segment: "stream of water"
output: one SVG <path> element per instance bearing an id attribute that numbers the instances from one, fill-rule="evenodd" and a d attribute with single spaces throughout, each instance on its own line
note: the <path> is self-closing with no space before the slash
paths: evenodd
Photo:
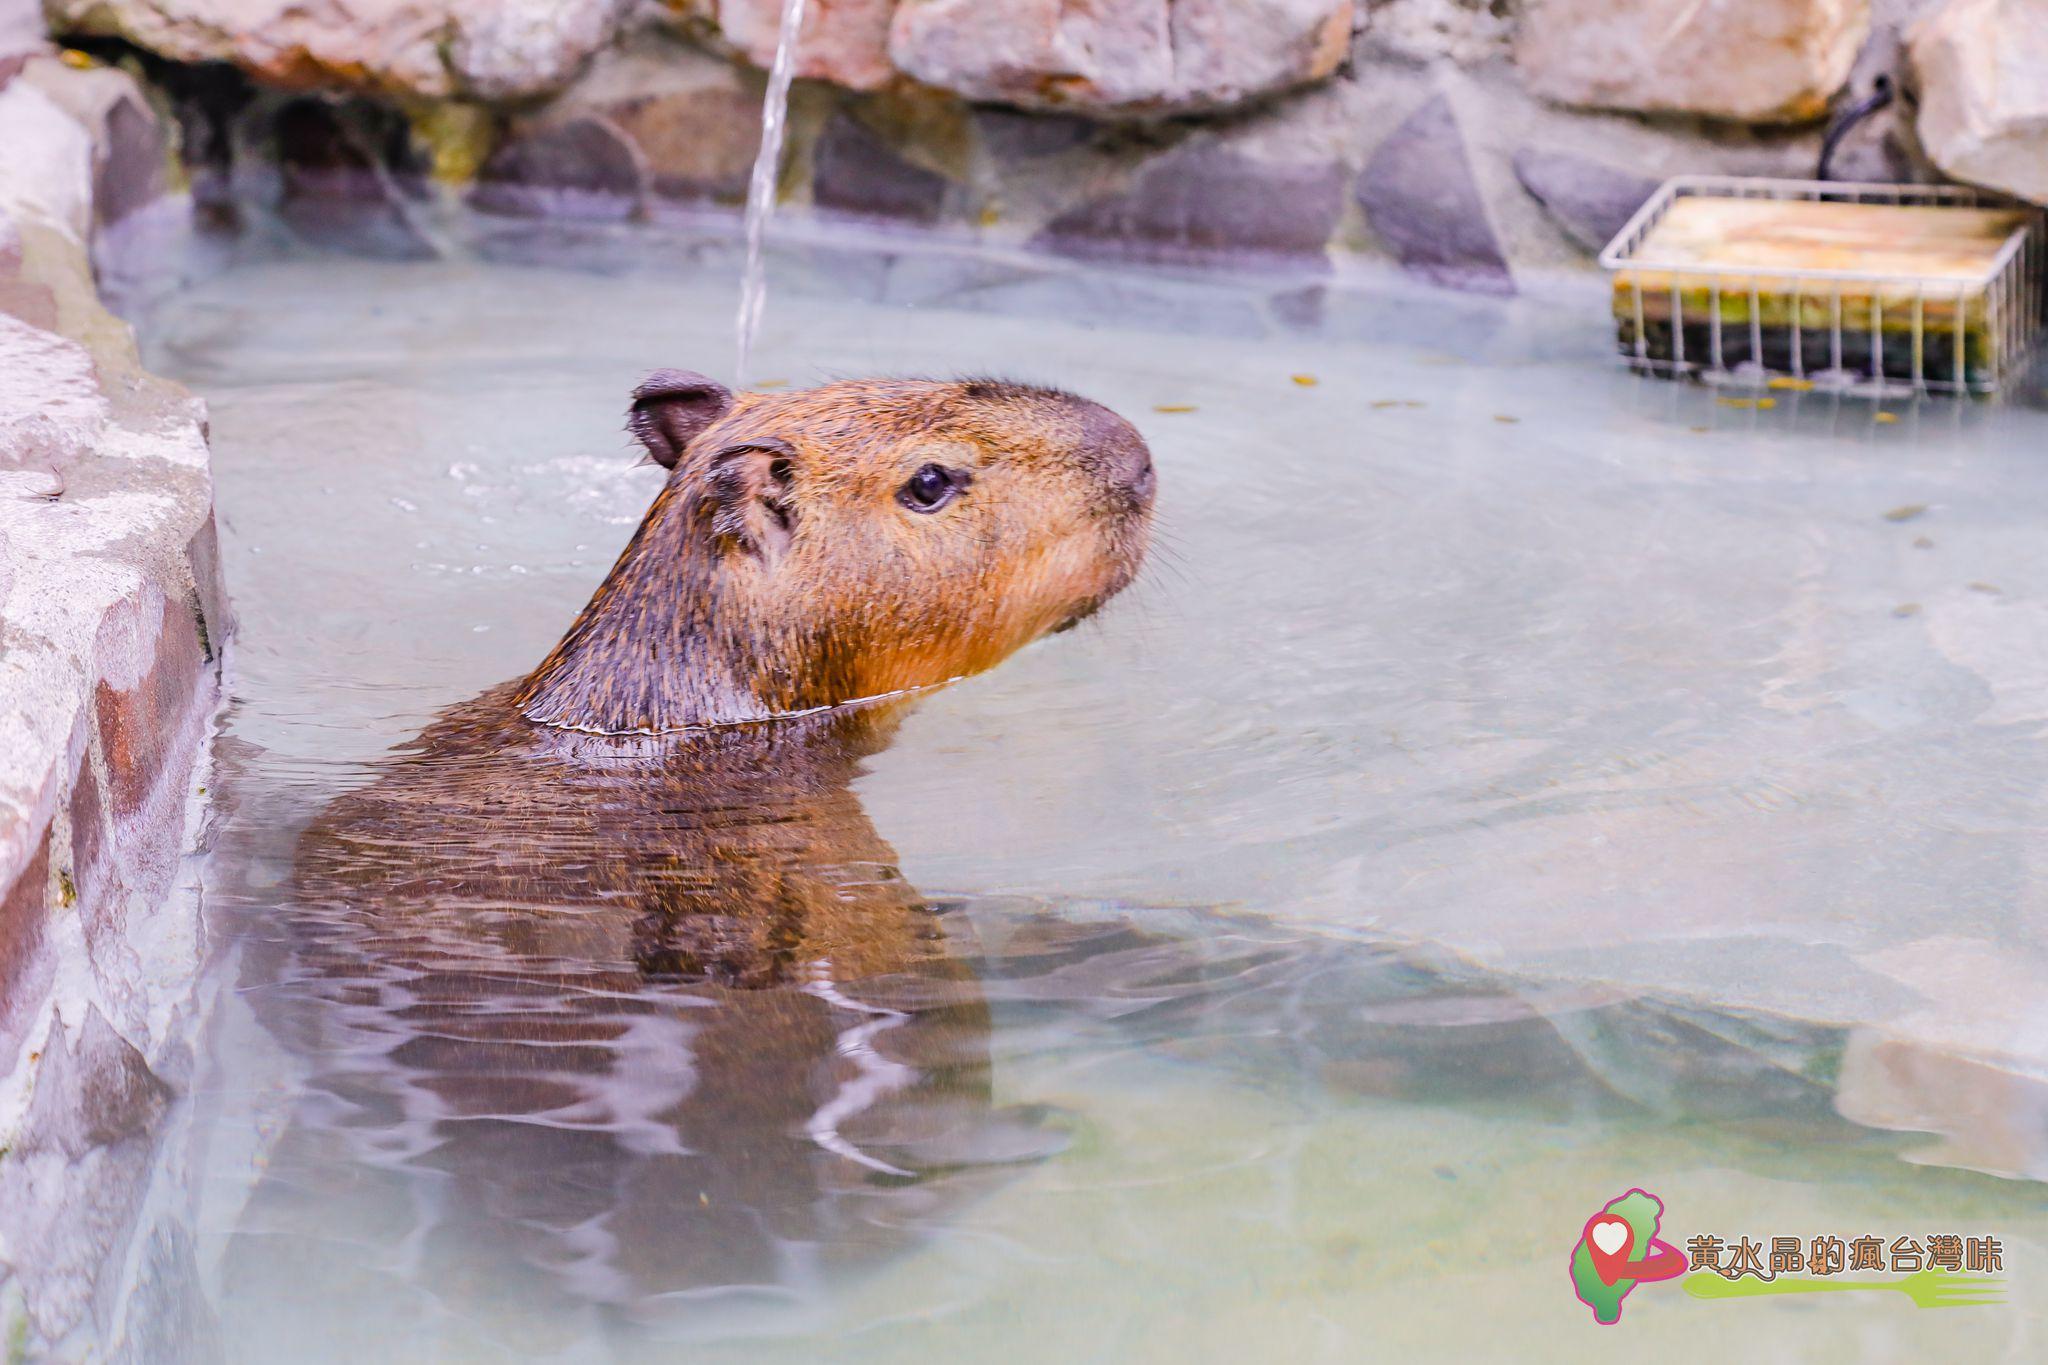
<path id="1" fill-rule="evenodd" d="M 789 95 L 795 72 L 795 53 L 806 11 L 806 0 L 783 0 L 776 48 L 763 101 L 761 142 L 751 173 L 744 222 L 745 256 L 736 321 L 736 352 L 732 382 L 737 387 L 748 383 L 751 354 L 765 305 L 766 288 L 765 236 L 775 208 L 788 115 Z"/>

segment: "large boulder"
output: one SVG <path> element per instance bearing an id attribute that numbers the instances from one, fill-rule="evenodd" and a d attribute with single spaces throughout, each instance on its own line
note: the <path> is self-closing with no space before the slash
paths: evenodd
<path id="1" fill-rule="evenodd" d="M 890 84 L 898 78 L 887 51 L 889 27 L 896 0 L 815 0 L 808 4 L 793 60 L 797 76 L 826 81 L 851 89 L 874 90 Z M 686 33 L 765 69 L 771 65 L 780 39 L 782 0 L 659 0 L 672 21 Z"/>
<path id="2" fill-rule="evenodd" d="M 592 116 L 618 131 L 633 148 L 647 175 L 647 190 L 658 199 L 690 203 L 743 203 L 760 141 L 763 85 L 759 75 L 657 32 L 643 32 L 595 60 L 588 74 L 550 108 L 553 117 Z"/>
<path id="3" fill-rule="evenodd" d="M 1216 110 L 1321 79 L 1334 72 L 1347 53 L 1354 21 L 1352 0 L 1055 0 L 901 0 L 889 30 L 889 54 L 898 69 L 917 80 L 978 101 L 1106 114 L 1155 114 Z"/>
<path id="4" fill-rule="evenodd" d="M 1791 123 L 1817 119 L 1845 81 L 1870 28 L 1870 0 L 1531 0 L 1516 41 L 1515 56 L 1529 85 L 1541 95 L 1565 104 L 1653 113 L 1685 113 L 1746 122 Z"/>
<path id="5" fill-rule="evenodd" d="M 175 1073 L 190 1057 L 185 1032 L 165 1022 L 200 1017 L 192 967 L 206 954 L 192 896 L 174 894 L 190 850 L 187 820 L 217 694 L 220 643 L 228 633 L 213 527 L 203 404 L 141 368 L 130 329 L 100 306 L 90 257 L 108 233 L 133 225 L 161 186 L 162 148 L 142 92 L 128 76 L 36 56 L 0 78 L 0 1069 L 10 1096 L 0 1115 L 0 1287 L 12 1359 L 46 1359 L 91 1352 L 90 1341 L 136 1341 L 137 1325 L 104 1267 L 142 1264 L 149 1238 L 180 1215 L 174 1198 L 160 1214 L 147 1198 Z"/>
<path id="6" fill-rule="evenodd" d="M 1920 95 L 1917 132 L 1928 157 L 1946 174 L 2048 204 L 2048 4 L 2040 0 L 1951 0 L 1912 30 L 1908 45 Z"/>
<path id="7" fill-rule="evenodd" d="M 46 60 L 34 62 L 23 76 L 86 130 L 93 144 L 92 198 L 97 226 L 112 225 L 157 201 L 166 192 L 170 162 L 166 134 L 152 108 L 132 77 L 116 68 L 103 67 L 81 70 Z"/>
<path id="8" fill-rule="evenodd" d="M 0 0 L 0 63 L 5 63 L 9 56 L 38 48 L 42 43 L 44 36 L 42 17 L 38 0 Z"/>
<path id="9" fill-rule="evenodd" d="M 1563 150 L 1524 147 L 1514 154 L 1511 165 L 1521 186 L 1541 205 L 1567 236 L 1589 253 L 1598 253 L 1616 236 L 1660 185 L 1658 180 Z"/>
<path id="10" fill-rule="evenodd" d="M 1468 147 L 1448 98 L 1437 94 L 1422 105 L 1387 137 L 1364 166 L 1353 192 L 1373 231 L 1406 270 L 1435 284 L 1481 293 L 1514 294 L 1512 271 L 1489 219 L 1485 199 L 1473 171 Z"/>
<path id="11" fill-rule="evenodd" d="M 842 109 L 831 116 L 813 148 L 813 204 L 828 212 L 863 218 L 926 225 L 937 223 L 943 215 L 950 183 L 944 176 L 910 161 L 881 136 Z"/>
<path id="12" fill-rule="evenodd" d="M 550 94 L 573 78 L 592 54 L 608 43 L 629 0 L 325 0 L 317 5 L 295 0 L 43 0 L 52 31 L 121 37 L 176 61 L 229 61 L 264 82 L 295 88 L 355 89 L 410 96 L 518 99 Z"/>
<path id="13" fill-rule="evenodd" d="M 1344 168 L 1332 160 L 1288 161 L 1198 136 L 1147 162 L 1124 189 L 1081 203 L 1050 221 L 1033 240 L 1036 246 L 1062 254 L 1091 258 L 1132 259 L 1196 264 L 1240 260 L 1270 265 L 1325 268 L 1326 246 L 1342 211 Z"/>
<path id="14" fill-rule="evenodd" d="M 640 209 L 646 187 L 646 173 L 633 143 L 611 122 L 586 114 L 513 134 L 502 142 L 482 167 L 468 202 L 482 211 L 515 216 L 616 220 L 630 217 Z"/>

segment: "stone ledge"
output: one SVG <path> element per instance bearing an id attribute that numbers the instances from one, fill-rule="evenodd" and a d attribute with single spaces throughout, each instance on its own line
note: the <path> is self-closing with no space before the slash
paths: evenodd
<path id="1" fill-rule="evenodd" d="M 183 1064 L 169 1021 L 184 1008 L 200 933 L 193 907 L 172 897 L 188 842 L 192 795 L 220 688 L 220 648 L 230 626 L 220 586 L 203 406 L 183 390 L 142 370 L 128 328 L 101 305 L 94 262 L 112 272 L 122 224 L 181 211 L 163 192 L 172 172 L 166 138 L 144 92 L 125 74 L 30 50 L 0 65 L 0 308 L 0 1248 L 36 1247 L 34 1264 L 0 1261 L 0 1285 L 17 1284 L 35 1344 L 54 1350 L 83 1322 L 108 1236 L 58 1232 L 66 1209 L 90 1210 L 102 1235 L 131 1219 L 144 1135 L 160 1122 Z"/>

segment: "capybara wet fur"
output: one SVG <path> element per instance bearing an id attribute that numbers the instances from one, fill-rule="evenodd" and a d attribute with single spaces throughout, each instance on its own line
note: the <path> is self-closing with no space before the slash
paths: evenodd
<path id="1" fill-rule="evenodd" d="M 628 546 L 560 642 L 531 674 L 449 709 L 383 764 L 371 784 L 328 805 L 298 840 L 282 937 L 287 988 L 260 1002 L 308 1052 L 313 1090 L 256 1199 L 297 1199 L 324 1174 L 370 1162 L 391 1176 L 382 1223 L 391 1245 L 462 1247 L 382 1280 L 380 1292 L 541 1300 L 563 1294 L 624 1309 L 713 1284 L 784 1282 L 794 1245 L 816 1250 L 807 1274 L 899 1241 L 917 1221 L 899 1202 L 1044 1150 L 1051 1136 L 991 1104 L 987 1009 L 960 936 L 903 878 L 848 785 L 924 689 L 988 668 L 1033 639 L 1086 617 L 1133 580 L 1147 548 L 1156 476 L 1139 433 L 1105 407 L 1056 390 L 994 380 L 840 382 L 801 392 L 737 395 L 697 374 L 664 370 L 633 393 L 629 428 L 668 475 Z M 233 1263 L 243 1288 L 290 1297 L 377 1261 L 345 1238 L 301 1253 L 346 1264 L 286 1264 L 258 1237 L 241 1239 Z"/>

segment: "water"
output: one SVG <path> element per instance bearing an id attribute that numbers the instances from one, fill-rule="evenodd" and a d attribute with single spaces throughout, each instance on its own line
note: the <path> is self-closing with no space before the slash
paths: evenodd
<path id="1" fill-rule="evenodd" d="M 509 838 L 562 869 L 664 836 L 623 829 L 581 851 L 538 780 L 495 828 L 336 846 L 321 830 L 375 797 L 392 745 L 541 657 L 601 576 L 659 483 L 618 433 L 626 394 L 644 371 L 718 355 L 737 259 L 720 245 L 543 231 L 489 238 L 475 255 L 409 266 L 291 256 L 245 264 L 172 300 L 146 328 L 150 362 L 210 401 L 227 569 L 241 620 L 206 893 L 221 992 L 189 1102 L 205 1332 L 232 1359 L 1110 1359 L 1744 1357 L 1766 1359 L 2040 1358 L 2044 1301 L 2040 879 L 2045 549 L 2031 530 L 2048 419 L 2030 405 L 1872 409 L 1789 394 L 1767 411 L 1617 374 L 1600 353 L 1595 289 L 1496 306 L 1379 288 L 1320 296 L 872 251 L 845 238 L 778 250 L 779 313 L 758 346 L 764 384 L 843 374 L 998 371 L 1074 387 L 1137 419 L 1160 463 L 1162 548 L 1149 575 L 1097 620 L 925 700 L 826 818 L 843 853 L 814 873 L 887 906 L 921 895 L 942 912 L 827 988 L 731 992 L 633 970 L 603 938 L 551 947 L 518 927 L 602 925 L 602 900 L 408 926 L 333 914 L 335 877 L 422 876 Z M 1847 1296 L 1708 1304 L 1645 1285 L 1609 1333 L 1572 1297 L 1564 1262 L 1588 1214 L 1634 1184 L 1665 1198 L 1665 1235 L 1998 1235 L 2013 1302 L 1951 1315 Z M 582 1032 L 550 1053 L 530 1030 L 565 1018 Z"/>
<path id="2" fill-rule="evenodd" d="M 795 72 L 795 51 L 805 15 L 806 0 L 783 0 L 776 48 L 764 97 L 761 141 L 752 170 L 744 221 L 746 253 L 736 324 L 736 352 L 733 383 L 744 384 L 749 376 L 749 358 L 765 306 L 766 282 L 764 247 L 767 226 L 773 215 L 788 113 L 789 94 Z"/>

